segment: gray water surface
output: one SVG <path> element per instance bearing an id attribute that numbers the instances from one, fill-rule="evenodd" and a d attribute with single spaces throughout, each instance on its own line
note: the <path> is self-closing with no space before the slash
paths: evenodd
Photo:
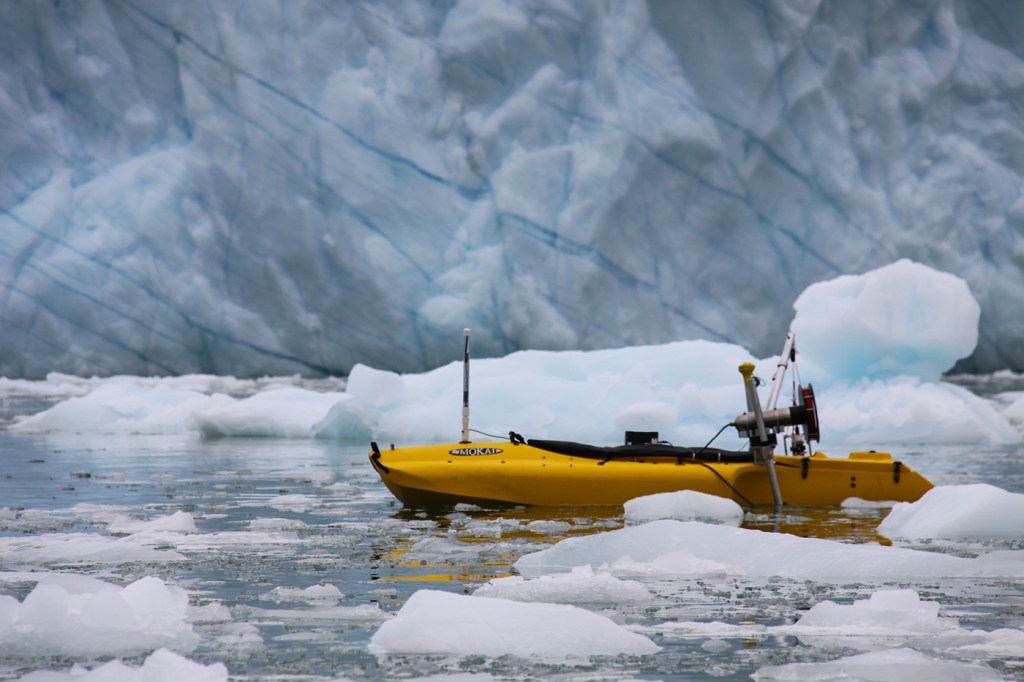
<path id="1" fill-rule="evenodd" d="M 17 517 L 0 522 L 0 536 L 39 536 L 71 532 L 109 534 L 92 504 L 113 513 L 149 520 L 181 510 L 192 513 L 199 531 L 173 548 L 188 557 L 185 561 L 149 563 L 50 562 L 26 568 L 0 557 L 0 569 L 57 571 L 91 575 L 122 585 L 151 574 L 189 590 L 193 606 L 220 602 L 231 611 L 230 621 L 196 624 L 202 643 L 186 656 L 202 663 L 224 662 L 233 679 L 310 679 L 344 677 L 367 680 L 479 674 L 484 679 L 744 679 L 761 666 L 799 661 L 832 660 L 858 651 L 808 646 L 792 637 L 750 636 L 719 639 L 648 633 L 663 649 L 653 656 L 599 658 L 576 665 L 551 665 L 513 659 L 394 657 L 379 661 L 366 647 L 381 621 L 368 607 L 394 614 L 414 591 L 425 587 L 468 594 L 489 578 L 508 575 L 516 558 L 569 536 L 622 527 L 621 510 L 465 510 L 428 512 L 404 509 L 389 495 L 368 463 L 366 446 L 298 440 L 250 439 L 203 440 L 195 436 L 31 436 L 0 432 L 0 506 L 17 510 Z M 621 622 L 650 626 L 677 621 L 775 624 L 793 622 L 805 608 L 825 598 L 841 601 L 867 597 L 886 582 L 869 585 L 775 579 L 709 578 L 656 581 L 648 586 L 657 598 L 644 606 L 593 607 Z M 1024 579 L 941 580 L 906 586 L 952 610 L 966 628 L 1024 627 Z M 985 481 L 1014 492 L 1024 492 L 1024 455 L 1019 448 L 953 448 L 896 454 L 940 485 Z M 763 513 L 748 514 L 746 526 L 809 534 L 820 532 L 843 542 L 868 542 L 885 510 L 787 509 L 780 520 Z M 73 664 L 96 665 L 96 660 L 0 653 L 0 678 L 14 678 L 36 669 L 66 669 Z M 345 597 L 328 605 L 280 601 L 267 596 L 276 587 L 305 588 L 323 583 L 336 586 Z M 1024 654 L 1015 660 L 986 662 L 1012 680 L 1024 677 Z M 949 542 L 927 549 L 969 555 L 992 546 Z M 31 581 L 0 582 L 0 592 L 22 599 L 34 587 Z"/>

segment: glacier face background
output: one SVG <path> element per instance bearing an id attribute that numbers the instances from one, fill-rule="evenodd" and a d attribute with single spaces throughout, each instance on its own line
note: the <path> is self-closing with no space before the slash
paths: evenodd
<path id="1" fill-rule="evenodd" d="M 462 327 L 472 326 L 474 355 L 499 355 L 518 349 L 599 348 L 697 338 L 738 343 L 762 357 L 778 351 L 798 294 L 811 283 L 909 258 L 964 278 L 982 306 L 979 346 L 962 370 L 1024 369 L 1024 9 L 1016 2 L 704 1 L 348 3 L 102 1 L 38 2 L 0 3 L 0 375 L 38 377 L 48 372 L 160 374 L 198 372 L 244 375 L 344 372 L 357 362 L 403 372 L 433 367 L 460 355 Z"/>

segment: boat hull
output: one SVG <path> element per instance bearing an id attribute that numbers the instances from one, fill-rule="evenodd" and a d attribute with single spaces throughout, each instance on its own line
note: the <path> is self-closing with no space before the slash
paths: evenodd
<path id="1" fill-rule="evenodd" d="M 745 507 L 774 504 L 767 466 L 748 461 L 701 461 L 671 455 L 604 458 L 566 455 L 525 444 L 487 442 L 422 446 L 370 452 L 371 461 L 388 489 L 408 507 L 450 505 L 461 502 L 485 505 L 570 506 L 621 506 L 631 498 L 686 489 L 732 499 Z M 832 458 L 820 453 L 805 457 L 775 456 L 775 469 L 785 505 L 838 505 L 851 496 L 872 501 L 915 501 L 933 486 L 929 481 L 885 452 L 852 453 L 846 458 Z"/>

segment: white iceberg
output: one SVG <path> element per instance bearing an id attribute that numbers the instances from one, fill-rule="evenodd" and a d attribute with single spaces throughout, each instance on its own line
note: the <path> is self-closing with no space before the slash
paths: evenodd
<path id="1" fill-rule="evenodd" d="M 97 579 L 83 576 L 50 574 L 40 580 L 22 602 L 8 596 L 0 596 L 0 647 L 9 654 L 90 656 L 103 655 L 121 656 L 166 647 L 183 652 L 191 651 L 200 641 L 188 620 L 188 596 L 183 590 L 156 577 L 144 577 L 122 588 Z"/>
<path id="2" fill-rule="evenodd" d="M 1012 493 L 989 484 L 980 483 L 960 486 L 936 486 L 915 502 L 897 503 L 878 527 L 879 534 L 891 538 L 918 539 L 939 538 L 1024 539 L 1024 494 Z"/>
<path id="3" fill-rule="evenodd" d="M 659 648 L 652 641 L 617 624 L 605 617 L 577 607 L 563 604 L 527 603 L 503 599 L 468 596 L 433 590 L 419 590 L 409 598 L 395 617 L 383 623 L 370 639 L 369 650 L 378 656 L 390 654 L 437 654 L 461 657 L 476 655 L 489 657 L 512 656 L 529 660 L 564 661 L 622 654 L 638 655 L 654 653 Z"/>
<path id="4" fill-rule="evenodd" d="M 625 522 L 636 524 L 660 519 L 695 520 L 720 523 L 737 526 L 741 523 L 744 513 L 742 507 L 733 500 L 696 491 L 684 490 L 675 492 L 661 493 L 635 498 L 626 502 L 624 506 Z"/>
<path id="5" fill-rule="evenodd" d="M 940 381 L 940 377 L 977 337 L 977 306 L 963 281 L 905 260 L 872 272 L 812 285 L 800 300 L 793 322 L 803 377 L 816 387 L 826 453 L 833 446 L 877 447 L 896 444 L 1015 443 L 1022 439 L 997 403 L 979 398 L 962 387 Z M 624 430 L 653 430 L 677 445 L 702 445 L 746 408 L 738 364 L 756 358 L 739 345 L 705 341 L 682 341 L 657 345 L 590 351 L 523 351 L 472 362 L 471 427 L 503 439 L 511 429 L 530 438 L 558 438 L 604 444 L 621 443 Z M 284 386 L 270 380 L 246 386 L 257 394 L 239 400 L 216 392 L 225 387 L 208 380 L 181 381 L 122 377 L 88 382 L 92 392 L 81 396 L 81 384 L 73 384 L 74 397 L 12 425 L 14 430 L 60 432 L 197 433 L 207 437 L 239 436 L 328 439 L 405 444 L 451 441 L 460 434 L 462 363 L 450 363 L 428 372 L 402 375 L 357 364 L 350 373 L 345 393 L 329 382 L 324 390 Z M 922 315 L 918 298 L 885 295 L 887 291 L 934 292 L 943 296 L 942 315 Z M 730 449 L 744 445 L 734 429 L 726 429 L 714 444 Z M 773 357 L 758 360 L 759 372 L 767 377 L 779 360 Z"/>

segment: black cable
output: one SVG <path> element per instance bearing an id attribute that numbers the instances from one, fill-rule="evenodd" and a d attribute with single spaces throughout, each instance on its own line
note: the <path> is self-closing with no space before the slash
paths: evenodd
<path id="1" fill-rule="evenodd" d="M 469 431 L 497 440 L 511 440 L 515 444 L 524 443 L 523 437 L 511 430 L 507 435 L 501 436 L 495 435 L 471 428 Z"/>
<path id="2" fill-rule="evenodd" d="M 705 462 L 698 460 L 691 460 L 691 463 L 699 464 L 710 470 L 736 495 L 744 501 L 747 505 L 751 507 L 755 506 L 752 502 L 741 493 L 715 469 Z"/>
<path id="3" fill-rule="evenodd" d="M 697 459 L 696 456 L 707 450 L 714 441 L 729 427 L 736 425 L 732 422 L 724 425 L 708 442 L 708 443 L 699 450 L 691 461 L 700 464 L 714 473 L 733 493 L 744 501 L 749 506 L 754 507 L 753 503 L 740 492 L 714 468 L 707 463 Z"/>
<path id="4" fill-rule="evenodd" d="M 697 452 L 694 456 L 698 455 L 702 453 L 707 450 L 714 441 L 729 427 L 736 425 L 732 422 L 726 424 L 699 450 Z"/>

